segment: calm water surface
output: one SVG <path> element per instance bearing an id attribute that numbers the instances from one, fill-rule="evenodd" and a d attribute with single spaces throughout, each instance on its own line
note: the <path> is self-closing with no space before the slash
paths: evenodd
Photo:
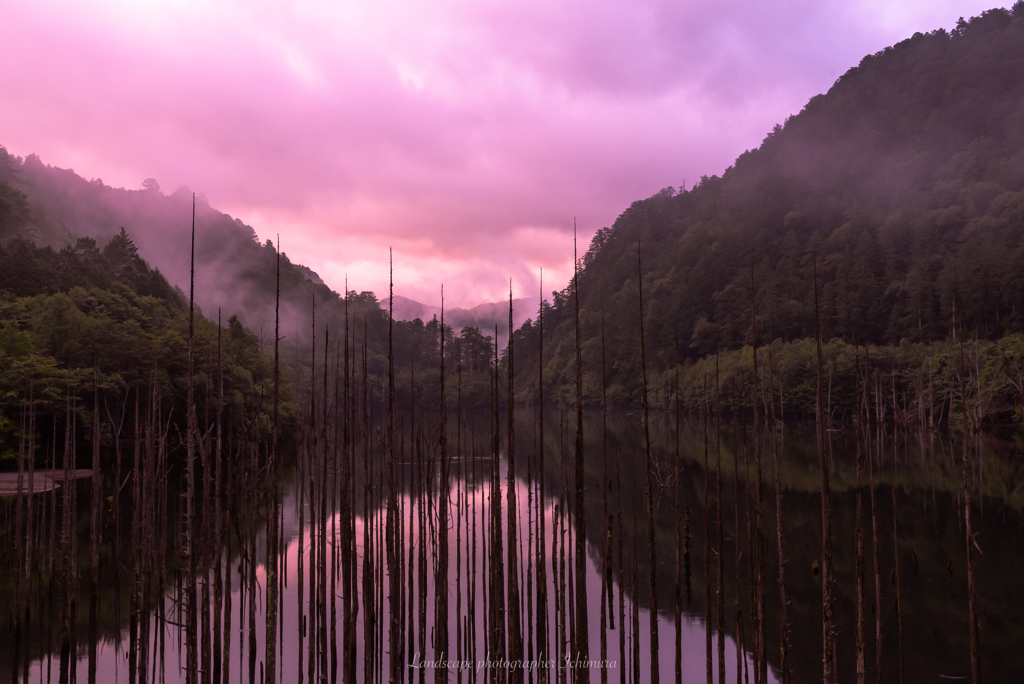
<path id="1" fill-rule="evenodd" d="M 881 591 L 882 661 L 888 681 L 898 681 L 900 636 L 894 605 L 896 573 L 893 558 L 898 540 L 904 670 L 910 682 L 969 676 L 965 541 L 962 528 L 960 444 L 943 434 L 914 434 L 896 441 L 886 434 L 874 455 Z M 611 420 L 604 440 L 599 419 L 589 416 L 585 442 L 588 627 L 591 660 L 600 660 L 602 569 L 609 515 L 612 521 L 611 598 L 614 624 L 607 637 L 608 681 L 632 680 L 634 639 L 639 647 L 640 682 L 650 680 L 649 574 L 642 432 L 638 415 L 620 414 Z M 675 681 L 674 603 L 678 568 L 677 531 L 689 512 L 690 592 L 682 587 L 681 657 L 683 682 L 705 682 L 704 516 L 704 430 L 701 420 L 686 420 L 680 430 L 678 463 L 671 415 L 657 414 L 653 424 L 660 671 L 663 681 Z M 984 495 L 973 516 L 980 553 L 975 555 L 984 675 L 992 681 L 1024 681 L 1024 664 L 1017 651 L 1024 639 L 1021 508 L 1022 476 L 1019 444 L 1012 439 L 991 437 L 968 444 L 976 461 L 974 484 Z M 448 427 L 453 458 L 449 540 L 449 657 L 484 676 L 484 536 L 490 511 L 488 417 L 478 417 L 461 428 Z M 821 677 L 820 481 L 813 425 L 788 426 L 781 439 L 784 533 L 792 680 L 811 681 Z M 731 424 L 723 425 L 720 451 L 711 425 L 708 442 L 712 608 L 716 603 L 718 553 L 722 553 L 725 582 L 725 656 L 727 681 L 736 681 L 737 583 L 743 624 L 742 663 L 752 668 L 749 541 L 755 525 L 752 505 L 756 476 L 752 435 Z M 296 465 L 282 481 L 285 543 L 278 682 L 308 681 L 310 650 L 310 551 L 320 527 L 309 523 L 308 470 Z M 81 580 L 75 667 L 78 682 L 128 682 L 130 551 L 123 540 L 120 557 L 105 545 L 102 579 L 94 608 L 90 607 L 87 581 Z M 837 660 L 841 682 L 854 680 L 856 486 L 850 429 L 831 433 L 832 524 L 836 570 Z M 557 659 L 555 589 L 561 558 L 552 558 L 552 541 L 566 557 L 572 550 L 565 495 L 571 482 L 574 416 L 550 415 L 546 424 L 543 516 L 545 520 L 550 642 L 533 648 L 533 660 Z M 410 648 L 406 634 L 406 676 L 433 681 L 434 670 L 414 667 L 437 658 L 432 645 L 436 529 L 432 522 L 424 536 L 418 522 L 420 503 L 437 506 L 436 473 L 429 502 L 409 486 L 414 468 L 406 452 L 400 500 L 406 558 L 427 541 L 427 633 L 420 653 L 418 567 L 404 609 L 416 634 Z M 0 681 L 59 682 L 59 593 L 41 581 L 33 588 L 33 612 L 19 648 L 0 657 Z M 536 414 L 525 409 L 517 413 L 517 509 L 524 640 L 528 640 L 527 580 L 536 592 L 535 553 L 538 481 Z M 169 565 L 163 611 L 147 616 L 156 648 L 146 668 L 162 682 L 184 681 L 184 647 L 173 539 L 167 542 Z M 769 438 L 762 449 L 768 680 L 780 679 L 776 530 L 773 446 Z M 377 594 L 385 613 L 377 617 L 376 639 L 383 653 L 381 679 L 387 681 L 388 585 L 380 554 L 384 520 L 379 464 L 367 497 L 370 526 L 363 512 L 363 481 L 358 482 L 356 525 L 359 585 L 362 589 L 366 532 L 375 535 Z M 249 682 L 248 596 L 241 597 L 248 553 L 235 542 L 221 561 L 231 585 L 230 681 Z M 868 672 L 873 681 L 875 606 L 869 488 L 864 488 L 865 575 Z M 263 678 L 265 573 L 257 570 L 256 682 Z M 89 546 L 88 484 L 79 483 L 79 553 L 86 557 Z M 365 605 L 361 594 L 356 643 L 359 680 L 371 635 L 364 634 Z M 340 569 L 335 574 L 338 656 L 341 660 L 342 587 Z M 338 537 L 339 515 L 331 510 L 326 526 L 328 558 Z M 717 476 L 720 452 L 723 548 L 718 549 Z M 506 466 L 502 452 L 502 521 L 507 521 Z M 436 456 L 436 443 L 427 436 L 421 453 Z M 265 559 L 262 528 L 257 536 L 257 560 Z M 632 632 L 633 603 L 639 606 L 639 631 Z M 463 647 L 456 652 L 458 618 L 462 618 Z M 477 633 L 475 653 L 466 645 L 470 629 Z M 14 645 L 9 620 L 1 639 Z M 893 460 L 896 456 L 896 501 L 893 509 Z M 408 452 L 413 439 L 406 433 L 401 450 Z M 475 621 L 467 608 L 475 593 Z M 625 625 L 619 615 L 620 595 L 624 602 Z M 407 566 L 401 584 L 410 589 Z M 9 565 L 4 580 L 13 588 Z M 712 630 L 719 619 L 712 609 Z"/>

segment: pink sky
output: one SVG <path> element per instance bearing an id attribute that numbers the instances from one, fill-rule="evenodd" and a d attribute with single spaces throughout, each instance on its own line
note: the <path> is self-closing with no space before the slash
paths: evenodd
<path id="1" fill-rule="evenodd" d="M 135 188 L 152 176 L 167 193 L 184 184 L 254 227 L 262 239 L 280 232 L 283 250 L 341 291 L 346 271 L 354 288 L 386 292 L 388 247 L 395 248 L 396 292 L 433 305 L 444 281 L 447 304 L 460 307 L 503 298 L 511 276 L 519 297 L 536 293 L 538 268 L 545 268 L 545 291 L 564 286 L 572 268 L 572 216 L 578 219 L 582 252 L 596 229 L 607 226 L 633 201 L 706 174 L 719 174 L 745 149 L 757 146 L 767 132 L 867 55 L 920 31 L 947 28 L 992 6 L 991 1 L 795 0 L 773 2 L 624 0 L 430 0 L 300 0 L 295 2 L 154 0 L 16 1 L 2 3 L 3 39 L 0 43 L 0 143 L 15 155 L 39 154 L 44 161 L 114 185 Z"/>

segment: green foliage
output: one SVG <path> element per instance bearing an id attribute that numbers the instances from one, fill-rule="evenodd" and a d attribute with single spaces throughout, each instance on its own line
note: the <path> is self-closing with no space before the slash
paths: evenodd
<path id="1" fill-rule="evenodd" d="M 6 182 L 0 180 L 0 239 L 14 233 L 24 227 L 29 221 L 30 213 L 25 193 L 13 187 Z"/>
<path id="2" fill-rule="evenodd" d="M 69 394 L 75 403 L 82 426 L 92 425 L 94 368 L 99 371 L 100 410 L 112 412 L 99 418 L 106 422 L 128 411 L 128 401 L 158 386 L 167 413 L 178 423 L 184 415 L 188 380 L 188 308 L 158 273 L 148 269 L 123 230 L 100 251 L 92 239 L 81 238 L 74 247 L 56 252 L 19 238 L 0 248 L 0 274 L 16 267 L 41 276 L 33 279 L 5 280 L 0 302 L 0 407 L 6 420 L 0 422 L 0 449 L 16 449 L 18 416 L 31 392 L 39 426 L 62 420 Z M 269 396 L 272 385 L 272 366 L 255 335 L 233 319 L 221 334 L 227 425 L 236 431 L 253 418 L 254 396 Z M 215 408 L 218 325 L 198 315 L 195 326 L 195 375 L 197 416 L 210 416 Z M 285 386 L 282 416 L 287 423 L 294 414 L 294 402 Z"/>
<path id="3" fill-rule="evenodd" d="M 159 272 L 151 269 L 139 255 L 135 245 L 122 228 L 100 251 L 94 238 L 83 237 L 58 251 L 48 247 L 39 247 L 25 236 L 17 236 L 0 246 L 0 290 L 15 296 L 27 296 L 67 292 L 74 287 L 108 289 L 129 289 L 141 295 L 151 296 L 165 302 L 179 310 L 185 310 L 187 303 Z"/>
<path id="4" fill-rule="evenodd" d="M 744 152 L 721 177 L 704 177 L 695 188 L 677 192 L 670 187 L 627 208 L 610 229 L 599 230 L 581 263 L 580 314 L 589 401 L 600 391 L 600 322 L 606 324 L 609 394 L 615 403 L 639 405 L 638 248 L 642 259 L 648 370 L 657 374 L 721 350 L 735 350 L 751 343 L 751 311 L 756 305 L 758 339 L 790 342 L 812 337 L 815 329 L 814 273 L 817 269 L 823 338 L 898 348 L 904 341 L 915 344 L 948 338 L 954 325 L 987 341 L 1024 331 L 1024 188 L 1024 18 L 1019 5 L 1011 11 L 991 10 L 953 30 L 920 34 L 862 60 L 800 112 L 772 130 L 757 149 Z M 573 299 L 571 287 L 555 294 L 544 324 L 553 341 L 545 348 L 547 380 L 566 398 L 572 381 Z"/>
<path id="5" fill-rule="evenodd" d="M 887 420 L 916 427 L 923 421 L 930 426 L 948 423 L 958 428 L 963 426 L 962 378 L 967 404 L 969 429 L 977 430 L 983 427 L 1022 425 L 1020 409 L 1024 395 L 1024 336 L 1015 333 L 995 341 L 980 339 L 918 343 L 904 341 L 898 345 L 858 347 L 835 338 L 822 346 L 823 372 L 826 411 L 833 422 L 849 423 L 855 413 L 858 357 L 862 380 L 870 364 L 871 415 L 883 410 Z M 773 400 L 777 416 L 813 417 L 816 410 L 817 354 L 813 338 L 788 342 L 777 340 L 769 347 L 759 347 L 759 408 L 767 413 Z M 749 346 L 717 356 L 722 409 L 733 413 L 748 408 L 753 400 L 753 349 Z M 706 396 L 713 404 L 716 358 L 710 356 L 681 368 L 679 389 L 682 406 L 694 412 L 702 409 Z M 669 400 L 674 390 L 674 376 L 664 372 L 654 379 L 658 400 Z"/>

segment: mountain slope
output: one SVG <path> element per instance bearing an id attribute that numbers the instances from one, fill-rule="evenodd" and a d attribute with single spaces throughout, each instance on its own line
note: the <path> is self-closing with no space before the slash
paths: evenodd
<path id="1" fill-rule="evenodd" d="M 67 290 L 59 256 L 81 245 L 104 244 L 120 234 L 137 246 L 139 255 L 154 267 L 153 283 L 177 286 L 180 301 L 189 287 L 192 214 L 192 193 L 185 187 L 168 196 L 150 179 L 137 191 L 109 187 L 99 180 L 87 181 L 71 171 L 46 165 L 35 155 L 17 160 L 0 147 L 0 248 L 13 245 L 19 249 L 34 249 L 23 237 L 50 248 L 54 258 L 28 273 L 32 282 L 12 271 L 0 274 L 0 297 Z M 280 262 L 282 359 L 284 374 L 297 387 L 308 388 L 314 308 L 318 351 L 322 353 L 324 336 L 328 334 L 333 347 L 327 360 L 334 367 L 346 328 L 350 332 L 349 361 L 356 362 L 365 339 L 370 383 L 380 393 L 386 374 L 389 335 L 387 313 L 372 292 L 349 292 L 347 308 L 343 296 L 329 289 L 311 269 L 291 262 L 283 252 Z M 252 228 L 210 206 L 200 197 L 195 206 L 195 301 L 205 315 L 226 321 L 234 315 L 255 334 L 264 352 L 272 355 L 278 249 L 268 241 L 260 245 Z M 457 372 L 460 361 L 473 377 L 467 377 L 466 401 L 487 404 L 490 384 L 484 377 L 493 359 L 493 338 L 485 334 L 497 322 L 504 339 L 508 337 L 507 303 L 494 303 L 468 310 L 456 310 L 453 320 L 446 311 L 446 355 L 450 368 Z M 398 393 L 405 398 L 415 372 L 419 395 L 430 401 L 436 391 L 439 362 L 439 325 L 431 320 L 433 311 L 407 299 L 421 310 L 414 316 L 425 320 L 401 320 L 399 299 L 392 336 Z M 535 305 L 516 302 L 517 323 L 534 312 Z M 477 330 L 458 331 L 459 326 L 485 327 L 482 336 Z M 11 269 L 20 268 L 19 260 L 10 258 Z M 318 355 L 317 364 L 321 369 L 325 359 Z"/>
<path id="2" fill-rule="evenodd" d="M 768 135 L 758 149 L 744 152 L 721 177 L 704 177 L 695 188 L 681 193 L 669 188 L 628 208 L 611 227 L 598 232 L 584 258 L 579 290 L 586 362 L 592 370 L 600 361 L 600 316 L 605 313 L 609 371 L 615 396 L 624 401 L 638 400 L 638 242 L 643 265 L 648 364 L 656 372 L 718 350 L 734 349 L 749 342 L 754 287 L 760 341 L 813 336 L 815 257 L 824 337 L 887 344 L 946 338 L 954 324 L 986 338 L 1024 330 L 1024 78 L 1024 2 L 1009 10 L 993 10 L 947 31 L 920 34 L 868 57 Z M 571 359 L 573 304 L 569 289 L 556 294 L 547 325 L 558 342 L 548 367 L 555 382 L 569 382 L 562 372 Z"/>

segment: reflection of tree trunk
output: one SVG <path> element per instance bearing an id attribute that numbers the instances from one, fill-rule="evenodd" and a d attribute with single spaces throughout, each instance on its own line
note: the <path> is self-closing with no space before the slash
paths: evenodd
<path id="1" fill-rule="evenodd" d="M 707 684 L 713 684 L 714 680 L 713 669 L 713 650 L 711 623 L 711 612 L 710 557 L 711 549 L 710 545 L 709 484 L 708 447 L 708 432 L 709 410 L 706 381 L 706 376 L 704 382 L 703 440 L 704 450 L 704 499 L 703 503 L 704 525 L 704 581 L 705 621 L 706 669 Z"/>
<path id="2" fill-rule="evenodd" d="M 742 684 L 745 664 L 744 626 L 743 622 L 741 594 L 741 550 L 740 541 L 741 537 L 740 518 L 740 498 L 738 461 L 739 461 L 738 453 L 734 453 L 734 534 L 735 578 L 736 650 L 736 684 Z M 745 420 L 744 422 L 744 457 L 746 454 Z M 689 524 L 689 509 L 687 509 L 687 516 L 686 525 L 688 534 Z M 688 548 L 687 551 L 687 573 L 688 571 Z"/>
<path id="3" fill-rule="evenodd" d="M 34 546 L 37 542 L 35 536 L 34 511 L 37 498 L 35 494 L 35 433 L 36 429 L 35 420 L 34 387 L 30 379 L 28 390 L 28 407 L 29 411 L 28 430 L 28 449 L 27 453 L 28 467 L 28 490 L 30 494 L 26 514 L 26 533 L 24 566 L 25 576 L 24 597 L 30 596 L 33 586 L 33 578 L 35 570 L 34 553 Z M 24 627 L 21 633 L 27 632 L 31 614 L 31 606 L 27 598 L 24 602 Z M 23 680 L 28 681 L 27 669 L 29 664 L 28 658 L 24 658 L 24 665 L 26 669 Z"/>
<path id="4" fill-rule="evenodd" d="M 258 459 L 257 454 L 258 446 L 255 433 L 251 444 L 247 445 L 250 453 L 248 490 L 249 500 L 247 526 L 248 530 L 246 576 L 248 587 L 248 676 L 249 684 L 255 684 L 256 678 L 257 649 L 256 628 L 256 540 L 257 536 L 256 525 L 256 510 L 258 506 Z"/>
<path id="5" fill-rule="evenodd" d="M 783 530 L 782 488 L 781 479 L 781 460 L 783 451 L 779 443 L 778 430 L 784 429 L 782 424 L 776 425 L 774 395 L 774 368 L 771 345 L 768 349 L 769 374 L 770 418 L 772 438 L 776 503 L 779 598 L 780 611 L 779 620 L 782 684 L 789 684 L 790 676 L 787 607 L 785 576 L 785 564 Z M 782 393 L 780 376 L 780 414 L 782 410 Z M 859 508 L 858 510 L 858 526 L 859 524 Z"/>
<path id="6" fill-rule="evenodd" d="M 961 367 L 961 379 L 960 388 L 964 420 L 962 465 L 963 469 L 964 512 L 967 559 L 968 596 L 969 608 L 971 665 L 972 677 L 973 684 L 978 684 L 980 680 L 980 641 L 975 592 L 973 551 L 976 544 L 972 529 L 971 508 L 970 455 L 968 442 L 970 432 L 967 420 L 968 412 L 968 403 L 963 380 L 964 368 L 962 339 L 960 345 Z"/>
<path id="7" fill-rule="evenodd" d="M 616 448 L 615 471 L 616 494 L 617 546 L 618 550 L 619 568 L 618 578 L 620 591 L 618 604 L 619 616 L 619 650 L 620 658 L 623 662 L 620 666 L 620 684 L 625 684 L 626 678 L 626 671 L 624 664 L 626 657 L 626 647 L 625 634 L 626 630 L 625 613 L 625 577 L 624 567 L 625 563 L 624 550 L 622 508 L 622 490 L 621 469 L 620 465 L 621 457 Z"/>
<path id="8" fill-rule="evenodd" d="M 570 509 L 572 498 L 570 489 L 571 483 L 568 455 L 569 451 L 567 434 L 563 446 L 562 456 L 563 470 L 563 482 L 564 518 L 568 523 L 567 527 L 568 541 L 564 546 L 567 559 L 565 569 L 568 592 L 565 596 L 569 634 L 567 655 L 573 658 L 577 642 L 575 601 L 574 554 L 574 547 L 575 522 L 571 516 Z M 574 677 L 570 677 L 571 682 Z"/>
<path id="9" fill-rule="evenodd" d="M 92 454 L 90 537 L 90 554 L 91 558 L 90 581 L 88 678 L 90 684 L 94 684 L 96 672 L 97 644 L 96 645 L 97 599 L 99 581 L 101 513 L 100 430 L 100 415 L 98 397 L 99 370 L 94 365 L 94 390 Z"/>
<path id="10" fill-rule="evenodd" d="M 87 679 L 89 684 L 96 684 L 97 662 L 98 657 L 97 648 L 98 592 L 96 587 L 91 587 L 90 592 L 89 632 L 88 635 L 89 643 L 88 664 Z"/>
<path id="11" fill-rule="evenodd" d="M 14 625 L 14 664 L 11 676 L 13 682 L 18 678 L 19 660 L 21 648 L 22 612 L 24 585 L 27 581 L 28 574 L 25 570 L 24 552 L 22 548 L 23 530 L 23 516 L 24 494 L 23 490 L 26 443 L 28 405 L 28 392 L 27 390 L 20 414 L 17 488 L 16 489 L 16 510 L 14 532 L 15 554 L 15 595 L 13 619 Z M 31 535 L 23 535 L 27 539 Z M 31 511 L 31 498 L 29 507 Z M 30 488 L 29 493 L 33 493 Z"/>
<path id="12" fill-rule="evenodd" d="M 61 597 L 60 669 L 60 684 L 66 684 L 69 680 L 69 669 L 71 665 L 71 632 L 73 624 L 71 554 L 71 545 L 74 513 L 72 509 L 71 492 L 74 482 L 71 478 L 73 446 L 73 440 L 70 372 L 67 384 L 64 453 L 63 457 L 62 506 L 61 568 L 63 579 Z"/>
<path id="13" fill-rule="evenodd" d="M 134 458 L 131 476 L 132 486 L 132 521 L 130 535 L 132 552 L 131 581 L 129 592 L 129 684 L 136 684 L 139 636 L 138 631 L 139 587 L 141 583 L 140 550 L 140 519 L 142 508 L 140 500 L 140 479 L 141 475 L 140 464 L 140 455 L 141 439 L 139 407 L 139 388 L 137 384 L 134 417 Z"/>
<path id="14" fill-rule="evenodd" d="M 832 544 L 827 436 L 827 420 L 824 404 L 823 367 L 821 345 L 821 330 L 818 303 L 816 261 L 815 262 L 815 298 L 816 320 L 818 443 L 819 463 L 821 474 L 822 540 L 822 592 L 823 614 L 823 681 L 827 684 L 834 682 L 836 677 L 834 647 L 833 589 Z"/>
<path id="15" fill-rule="evenodd" d="M 226 554 L 223 567 L 223 572 L 226 582 L 224 594 L 223 617 L 223 632 L 224 636 L 222 640 L 223 649 L 221 663 L 221 682 L 227 684 L 230 680 L 231 631 L 232 589 L 230 554 Z M 235 481 L 234 469 L 229 463 L 224 471 L 226 476 L 225 491 L 225 501 L 233 501 L 233 485 Z M 222 532 L 222 539 L 226 548 L 230 548 L 230 519 L 232 514 L 228 511 L 224 511 L 223 520 L 219 521 Z M 228 446 L 226 453 L 229 457 L 232 453 L 232 441 L 229 432 Z"/>
<path id="16" fill-rule="evenodd" d="M 675 341 L 674 374 L 674 428 L 675 484 L 674 501 L 676 533 L 676 559 L 674 610 L 675 644 L 675 683 L 682 684 L 682 576 L 685 557 L 688 571 L 688 548 L 684 546 L 684 534 L 688 534 L 688 508 L 685 533 L 681 507 L 682 493 L 682 467 L 680 449 L 680 396 L 679 371 L 678 330 L 676 330 Z M 737 591 L 737 608 L 739 604 Z M 737 571 L 737 583 L 739 575 Z"/>
<path id="17" fill-rule="evenodd" d="M 875 483 L 874 477 L 875 467 L 875 454 L 872 447 L 870 423 L 870 381 L 871 377 L 869 352 L 867 347 L 865 353 L 865 408 L 866 420 L 865 424 L 866 444 L 866 449 L 868 456 L 868 469 L 870 493 L 870 506 L 871 510 L 873 565 L 875 589 L 875 630 L 876 680 L 879 684 L 883 681 L 882 656 L 883 635 L 882 630 L 881 595 L 881 581 Z M 879 434 L 879 444 L 881 441 L 881 420 L 876 423 Z M 876 386 L 876 404 L 878 401 L 878 394 Z"/>
<path id="18" fill-rule="evenodd" d="M 725 607 L 724 584 L 724 525 L 722 501 L 722 482 L 720 405 L 719 359 L 716 353 L 715 399 L 716 403 L 716 494 L 718 546 L 717 554 L 717 625 L 718 637 L 717 642 L 719 674 L 718 682 L 725 682 Z"/>
<path id="19" fill-rule="evenodd" d="M 750 462 L 749 458 L 746 401 L 744 395 L 741 411 L 743 417 L 742 422 L 744 470 L 744 505 L 746 528 L 747 552 L 747 562 L 751 624 L 750 639 L 755 684 L 760 684 L 759 673 L 756 656 L 758 652 L 758 625 L 757 576 L 754 563 L 755 559 L 753 526 L 751 511 L 753 507 L 752 502 L 750 482 Z M 744 675 L 745 681 L 749 682 L 748 664 L 744 662 Z"/>
<path id="20" fill-rule="evenodd" d="M 865 656 L 864 570 L 863 508 L 862 501 L 863 477 L 862 478 L 863 464 L 861 422 L 862 401 L 861 400 L 859 350 L 854 353 L 856 366 L 855 383 L 856 407 L 854 415 L 854 429 L 856 484 L 855 567 L 855 592 L 856 614 L 855 637 L 855 662 L 856 684 L 865 684 L 866 675 Z"/>
<path id="21" fill-rule="evenodd" d="M 903 651 L 903 630 L 901 604 L 899 567 L 898 522 L 896 495 L 897 481 L 897 466 L 899 439 L 898 427 L 894 425 L 893 451 L 892 462 L 892 489 L 893 519 L 894 566 L 895 602 L 895 609 L 897 620 L 897 637 L 900 684 L 903 684 L 904 678 Z M 895 387 L 895 369 L 893 369 L 892 383 L 893 387 L 893 402 L 894 416 L 898 415 L 897 410 Z"/>
<path id="22" fill-rule="evenodd" d="M 632 502 L 631 511 L 633 523 L 632 584 L 632 628 L 631 632 L 632 650 L 633 683 L 641 681 L 639 631 L 639 574 L 638 559 L 639 555 L 638 540 L 636 503 L 634 494 Z"/>

